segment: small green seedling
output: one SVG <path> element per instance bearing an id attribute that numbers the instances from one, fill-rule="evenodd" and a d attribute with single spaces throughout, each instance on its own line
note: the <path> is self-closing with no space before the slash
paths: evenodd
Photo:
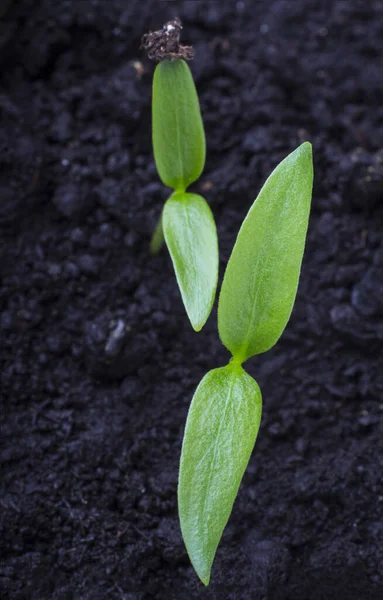
<path id="1" fill-rule="evenodd" d="M 149 57 L 160 62 L 154 72 L 152 103 L 152 133 L 154 156 L 158 173 L 163 183 L 175 191 L 166 202 L 151 243 L 151 251 L 155 254 L 161 248 L 164 238 L 170 254 L 184 305 L 193 328 L 200 332 L 208 317 L 214 304 L 218 275 L 218 244 L 215 222 L 209 206 L 202 196 L 186 192 L 187 188 L 201 176 L 205 162 L 205 136 L 198 98 L 191 72 L 184 59 L 193 58 L 193 48 L 179 45 L 181 26 L 180 20 L 176 19 L 164 25 L 162 30 L 144 35 L 141 45 L 148 50 Z"/>
<path id="2" fill-rule="evenodd" d="M 226 269 L 218 304 L 218 327 L 221 340 L 233 357 L 227 366 L 210 371 L 202 380 L 193 397 L 186 424 L 181 456 L 178 492 L 179 515 L 182 533 L 189 556 L 196 572 L 205 585 L 209 583 L 211 569 L 216 550 L 229 517 L 245 470 L 255 443 L 260 423 L 262 403 L 261 394 L 258 384 L 242 367 L 242 363 L 253 356 L 267 351 L 278 341 L 289 319 L 295 299 L 304 249 L 312 193 L 313 173 L 311 146 L 307 141 L 280 163 L 267 180 L 243 222 Z"/>
<path id="3" fill-rule="evenodd" d="M 297 290 L 306 237 L 312 192 L 313 174 L 311 146 L 307 141 L 280 163 L 267 180 L 243 222 L 226 269 L 218 304 L 218 327 L 221 340 L 233 356 L 227 366 L 211 370 L 202 380 L 194 395 L 187 419 L 181 455 L 178 492 L 179 515 L 183 538 L 191 561 L 202 582 L 208 586 L 213 560 L 256 440 L 261 418 L 262 399 L 258 383 L 243 369 L 242 364 L 251 357 L 269 350 L 282 335 L 291 314 Z M 205 141 L 197 94 L 190 71 L 183 59 L 192 58 L 192 48 L 179 45 L 180 22 L 176 19 L 164 25 L 163 30 L 145 35 L 142 42 L 150 57 L 160 61 L 155 70 L 153 86 L 153 147 L 158 172 L 164 184 L 175 190 L 167 201 L 152 241 L 152 252 L 158 252 L 164 237 L 170 253 L 186 310 L 195 330 L 201 329 L 211 310 L 216 290 L 218 267 L 218 250 L 216 229 L 210 209 L 201 196 L 185 192 L 187 187 L 198 179 L 205 165 Z"/>

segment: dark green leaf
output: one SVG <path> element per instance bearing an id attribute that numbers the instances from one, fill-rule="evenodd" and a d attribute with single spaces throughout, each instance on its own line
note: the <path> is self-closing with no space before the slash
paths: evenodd
<path id="1" fill-rule="evenodd" d="M 155 160 L 159 175 L 164 184 L 182 192 L 193 182 L 198 179 L 203 170 L 205 161 L 205 138 L 198 98 L 191 72 L 187 64 L 182 60 L 164 60 L 156 66 L 153 82 L 152 116 L 153 122 L 153 144 Z"/>

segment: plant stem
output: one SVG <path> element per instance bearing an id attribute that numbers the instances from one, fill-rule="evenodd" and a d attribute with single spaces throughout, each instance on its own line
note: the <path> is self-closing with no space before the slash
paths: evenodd
<path id="1" fill-rule="evenodd" d="M 154 231 L 150 244 L 150 251 L 152 255 L 154 255 L 158 254 L 161 249 L 164 242 L 164 237 L 162 223 L 162 213 L 161 216 Z"/>

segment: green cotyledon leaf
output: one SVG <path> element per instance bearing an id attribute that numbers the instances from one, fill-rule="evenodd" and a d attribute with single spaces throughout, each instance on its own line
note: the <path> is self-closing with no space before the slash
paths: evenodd
<path id="1" fill-rule="evenodd" d="M 255 380 L 246 373 L 240 365 L 232 362 L 225 367 L 212 370 L 203 378 L 194 395 L 187 419 L 182 449 L 179 474 L 178 497 L 179 516 L 182 534 L 192 564 L 202 582 L 207 586 L 210 579 L 210 573 L 216 550 L 229 517 L 245 470 L 255 443 L 261 419 L 262 403 L 260 390 Z"/>
<path id="2" fill-rule="evenodd" d="M 179 192 L 172 195 L 165 203 L 162 218 L 163 230 L 166 244 L 170 253 L 184 305 L 192 326 L 196 331 L 200 331 L 205 323 L 211 311 L 215 296 L 218 276 L 218 244 L 216 228 L 213 216 L 209 206 L 205 200 L 199 195 Z"/>
<path id="3" fill-rule="evenodd" d="M 199 101 L 191 72 L 186 62 L 180 59 L 176 60 L 170 60 L 166 59 L 159 63 L 155 70 L 153 82 L 152 115 L 153 141 L 154 156 L 159 175 L 164 184 L 176 190 L 184 191 L 190 184 L 198 179 L 204 168 L 206 151 L 204 130 L 200 110 Z"/>
<path id="4" fill-rule="evenodd" d="M 218 327 L 221 340 L 231 353 L 241 362 L 272 347 L 280 337 L 290 317 L 297 290 L 306 237 L 312 192 L 313 178 L 312 153 L 311 143 L 305 142 L 279 164 L 267 180 L 243 222 L 226 269 L 219 299 L 218 314 Z"/>

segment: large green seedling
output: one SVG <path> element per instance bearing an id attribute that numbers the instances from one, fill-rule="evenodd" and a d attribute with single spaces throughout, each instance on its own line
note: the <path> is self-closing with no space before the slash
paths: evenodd
<path id="1" fill-rule="evenodd" d="M 209 206 L 202 196 L 186 192 L 187 188 L 201 176 L 205 161 L 205 138 L 198 98 L 190 69 L 183 59 L 165 59 L 156 66 L 153 82 L 152 113 L 153 148 L 157 170 L 162 181 L 165 185 L 173 188 L 174 192 L 167 201 L 151 243 L 151 252 L 156 253 L 160 248 L 164 238 L 170 254 L 184 305 L 193 328 L 197 331 L 201 330 L 211 311 L 215 296 L 218 274 L 218 244 L 215 223 Z"/>
<path id="2" fill-rule="evenodd" d="M 232 355 L 229 365 L 211 371 L 203 378 L 194 395 L 188 415 L 183 442 L 179 476 L 178 497 L 180 524 L 187 551 L 196 572 L 205 585 L 209 583 L 211 569 L 217 547 L 231 512 L 238 489 L 255 443 L 260 423 L 262 402 L 260 390 L 255 380 L 241 366 L 246 360 L 271 348 L 280 337 L 290 317 L 296 294 L 306 238 L 312 191 L 313 173 L 311 146 L 307 141 L 280 163 L 267 180 L 243 222 L 226 269 L 219 300 L 218 313 L 218 327 L 221 340 Z"/>

